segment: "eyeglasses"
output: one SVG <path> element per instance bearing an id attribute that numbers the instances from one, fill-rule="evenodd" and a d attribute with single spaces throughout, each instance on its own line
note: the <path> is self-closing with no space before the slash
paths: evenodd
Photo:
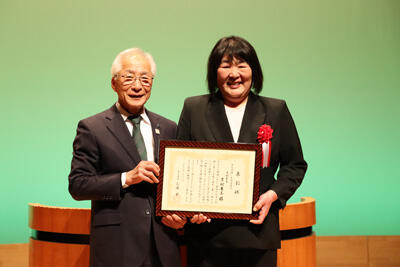
<path id="1" fill-rule="evenodd" d="M 150 86 L 153 79 L 153 77 L 143 76 L 136 77 L 136 76 L 129 74 L 123 75 L 117 74 L 121 79 L 123 85 L 131 85 L 137 82 L 135 81 L 138 80 L 139 80 L 142 86 L 146 87 Z"/>

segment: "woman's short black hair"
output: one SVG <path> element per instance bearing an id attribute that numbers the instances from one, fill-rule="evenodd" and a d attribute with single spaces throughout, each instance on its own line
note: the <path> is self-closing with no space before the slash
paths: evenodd
<path id="1" fill-rule="evenodd" d="M 263 83 L 263 75 L 261 67 L 255 50 L 251 44 L 243 38 L 236 36 L 229 36 L 221 39 L 217 42 L 210 54 L 208 61 L 207 73 L 207 77 L 208 89 L 211 94 L 215 94 L 217 87 L 217 70 L 219 66 L 224 55 L 227 55 L 232 61 L 234 57 L 248 63 L 252 70 L 252 85 L 253 91 L 257 94 L 261 92 Z"/>

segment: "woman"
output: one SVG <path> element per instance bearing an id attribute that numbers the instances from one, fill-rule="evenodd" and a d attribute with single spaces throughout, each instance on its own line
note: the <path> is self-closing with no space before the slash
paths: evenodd
<path id="1" fill-rule="evenodd" d="M 192 224 L 187 225 L 186 233 L 188 242 L 188 266 L 277 266 L 276 251 L 280 246 L 280 237 L 278 211 L 286 205 L 287 200 L 291 197 L 302 182 L 307 166 L 303 158 L 301 146 L 294 123 L 285 102 L 286 101 L 259 96 L 263 82 L 263 76 L 260 64 L 254 48 L 245 39 L 235 36 L 221 38 L 214 47 L 209 57 L 207 78 L 209 94 L 187 98 L 185 101 L 178 125 L 178 138 L 184 140 L 222 142 L 258 143 L 257 138 L 261 126 L 269 128 L 273 135 L 270 139 L 270 161 L 261 169 L 260 186 L 260 197 L 253 209 L 259 212 L 258 219 L 249 221 L 241 220 L 225 220 L 215 219 L 211 220 L 201 214 L 194 216 L 191 220 Z M 277 171 L 277 179 L 273 178 Z"/>

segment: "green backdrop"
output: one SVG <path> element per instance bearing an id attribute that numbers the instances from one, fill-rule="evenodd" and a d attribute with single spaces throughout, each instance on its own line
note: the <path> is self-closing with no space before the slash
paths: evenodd
<path id="1" fill-rule="evenodd" d="M 79 120 L 108 108 L 115 102 L 116 96 L 110 86 L 110 66 L 117 53 L 124 49 L 135 46 L 151 52 L 159 66 L 148 108 L 177 122 L 185 97 L 206 93 L 205 76 L 208 55 L 216 41 L 223 36 L 234 34 L 248 39 L 254 46 L 259 56 L 265 75 L 265 83 L 262 95 L 285 99 L 295 120 L 309 167 L 305 180 L 290 202 L 297 202 L 301 196 L 311 196 L 317 199 L 317 223 L 315 230 L 318 235 L 400 235 L 399 166 L 399 120 L 400 110 L 398 106 L 400 83 L 400 0 L 312 0 L 292 1 L 252 0 L 154 1 L 1 0 L 0 5 L 0 51 L 1 125 L 0 243 L 14 243 L 27 242 L 29 235 L 27 206 L 29 202 L 62 206 L 89 207 L 89 201 L 77 202 L 72 199 L 67 190 L 73 138 Z"/>

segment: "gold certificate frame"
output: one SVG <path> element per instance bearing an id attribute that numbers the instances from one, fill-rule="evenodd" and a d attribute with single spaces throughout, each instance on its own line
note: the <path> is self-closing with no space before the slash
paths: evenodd
<path id="1" fill-rule="evenodd" d="M 160 170 L 159 183 L 157 187 L 156 216 L 165 216 L 171 214 L 189 217 L 201 213 L 210 218 L 231 219 L 242 219 L 246 220 L 258 218 L 258 212 L 253 212 L 253 207 L 258 199 L 259 193 L 260 168 L 262 160 L 262 146 L 257 144 L 220 143 L 191 141 L 161 140 L 160 145 Z"/>

